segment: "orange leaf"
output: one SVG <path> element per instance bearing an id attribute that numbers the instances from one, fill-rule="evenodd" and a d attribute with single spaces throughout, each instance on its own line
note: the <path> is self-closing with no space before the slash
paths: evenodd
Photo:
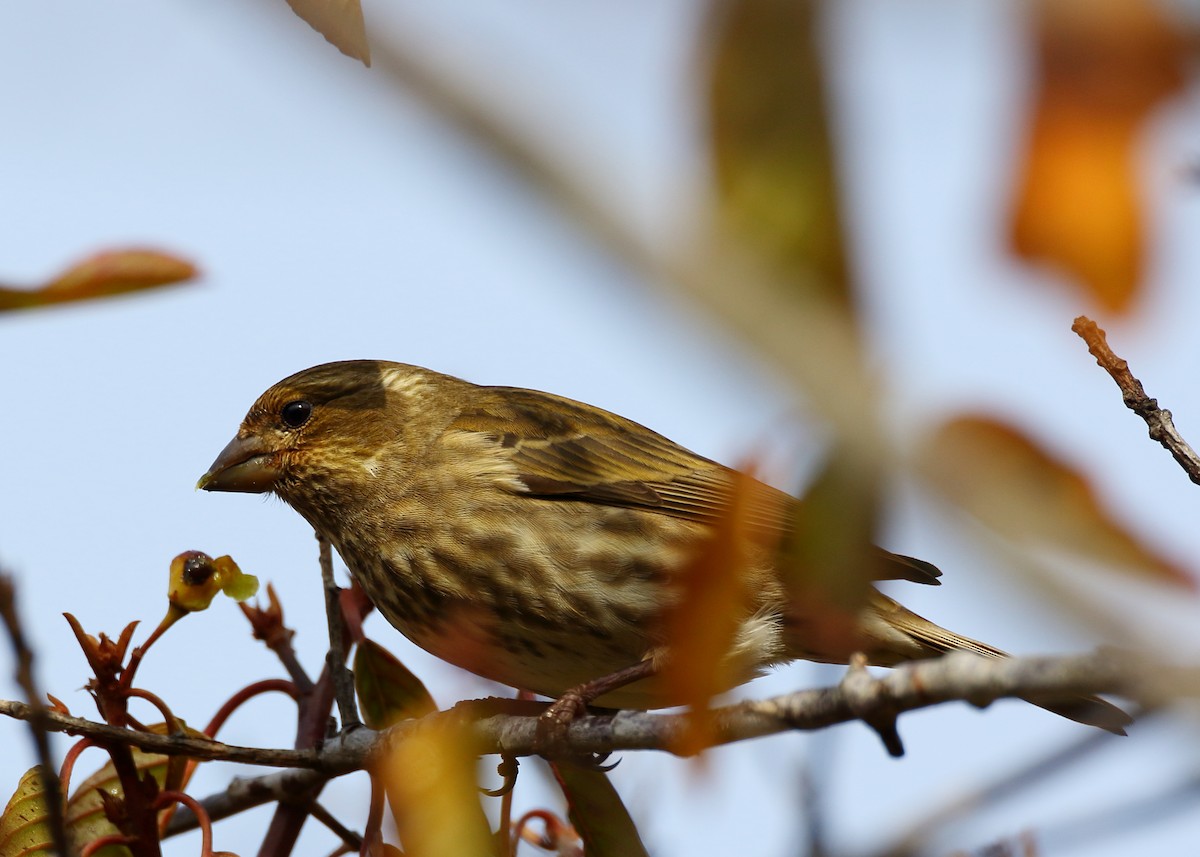
<path id="1" fill-rule="evenodd" d="M 0 312 L 111 296 L 159 287 L 188 280 L 196 276 L 197 270 L 192 264 L 173 256 L 156 251 L 131 249 L 105 252 L 92 256 L 73 266 L 46 285 L 30 290 L 0 287 Z"/>
<path id="2" fill-rule="evenodd" d="M 980 416 L 961 416 L 943 425 L 926 443 L 921 454 L 922 469 L 944 495 L 1006 538 L 1035 547 L 1054 548 L 1074 553 L 1088 559 L 1192 589 L 1197 584 L 1184 569 L 1155 552 L 1105 509 L 1086 478 L 1011 426 Z"/>
<path id="3" fill-rule="evenodd" d="M 736 682 L 727 659 L 740 623 L 749 611 L 746 588 L 750 546 L 749 496 L 757 484 L 751 475 L 736 473 L 727 508 L 716 524 L 710 536 L 680 574 L 682 591 L 679 600 L 667 616 L 667 635 L 671 657 L 664 678 L 669 697 L 691 707 L 693 715 L 676 751 L 686 754 L 697 752 L 707 744 L 712 725 L 706 715 L 710 699 Z"/>
<path id="4" fill-rule="evenodd" d="M 1037 19 L 1039 73 L 1037 99 L 1017 187 L 1012 226 L 1013 247 L 1018 255 L 1058 266 L 1078 278 L 1101 307 L 1116 311 L 1125 310 L 1135 295 L 1144 264 L 1143 213 L 1136 171 L 1136 149 L 1142 124 L 1159 101 L 1179 89 L 1184 81 L 1185 42 L 1158 4 L 1144 0 L 1040 0 Z"/>

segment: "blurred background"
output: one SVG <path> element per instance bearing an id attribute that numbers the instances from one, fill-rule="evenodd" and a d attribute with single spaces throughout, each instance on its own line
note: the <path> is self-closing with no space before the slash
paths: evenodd
<path id="1" fill-rule="evenodd" d="M 192 488 L 262 389 L 296 370 L 333 359 L 380 358 L 420 364 L 474 381 L 545 389 L 614 410 L 722 462 L 763 461 L 768 480 L 799 494 L 832 437 L 859 421 L 887 441 L 878 542 L 940 565 L 944 586 L 889 589 L 936 622 L 1018 653 L 1081 652 L 1103 643 L 1146 646 L 1185 662 L 1200 648 L 1195 596 L 1152 579 L 1155 568 L 1194 569 L 1200 545 L 1193 485 L 1130 412 L 1069 326 L 1087 312 L 1194 442 L 1200 435 L 1196 386 L 1200 206 L 1197 92 L 1185 69 L 1188 4 L 1097 3 L 924 0 L 846 0 L 818 5 L 811 44 L 787 43 L 796 76 L 776 76 L 771 40 L 810 33 L 769 24 L 783 3 L 536 3 L 525 0 L 368 3 L 371 69 L 340 55 L 279 2 L 45 2 L 0 8 L 0 282 L 32 287 L 98 250 L 149 245 L 195 262 L 199 281 L 143 295 L 0 315 L 5 405 L 0 427 L 0 563 L 13 575 L 42 686 L 87 717 L 86 665 L 60 614 L 71 611 L 91 634 L 161 618 L 169 559 L 186 548 L 226 554 L 278 590 L 301 657 L 315 674 L 327 647 L 315 541 L 301 518 L 277 501 L 197 493 Z M 930 816 L 1087 737 L 1087 730 L 1017 702 L 982 710 L 952 703 L 901 718 L 908 756 L 894 761 L 861 723 L 712 750 L 704 768 L 660 753 L 625 753 L 613 776 L 652 854 L 878 854 L 920 826 L 919 854 L 974 853 L 1029 833 L 1040 855 L 1186 853 L 1200 834 L 1200 753 L 1194 707 L 1149 717 L 1087 755 L 944 824 L 922 826 Z M 1014 560 L 1012 540 L 966 514 L 911 464 L 937 449 L 937 426 L 960 412 L 984 413 L 1017 427 L 1061 465 L 1084 473 L 1113 522 L 1148 545 L 1147 573 L 1124 575 L 1057 546 Z M 201 725 L 236 687 L 281 672 L 230 602 L 173 628 L 138 674 L 193 725 Z M 414 669 L 442 705 L 503 690 L 428 657 L 373 615 L 366 630 Z M 265 697 L 233 718 L 220 737 L 234 745 L 291 746 L 290 703 Z M 838 681 L 841 670 L 797 663 L 737 691 L 755 698 Z M 11 789 L 34 758 L 23 724 L 1 723 L 0 787 Z M 268 807 L 218 824 L 216 847 L 251 853 L 271 812 Z M 365 818 L 366 777 L 333 782 L 323 802 L 352 827 Z M 555 787 L 529 763 L 516 791 L 517 810 L 562 804 Z M 208 795 L 251 769 L 208 764 L 190 791 Z M 804 157 L 756 172 L 745 165 L 800 140 Z M 337 841 L 310 821 L 297 853 L 328 854 Z M 1 650 L 0 697 L 20 699 L 7 649 Z M 1131 63 L 1098 77 L 1088 50 Z M 795 229 L 785 209 L 796 186 L 809 188 Z M 195 853 L 195 833 L 166 843 L 166 854 Z M 818 285 L 780 295 L 774 279 Z M 1088 126 L 1088 92 L 1107 117 Z M 1042 222 L 1061 213 L 1078 231 Z"/>

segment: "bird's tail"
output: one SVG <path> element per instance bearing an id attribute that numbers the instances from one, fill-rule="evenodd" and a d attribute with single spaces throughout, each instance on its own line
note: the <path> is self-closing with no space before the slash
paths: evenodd
<path id="1" fill-rule="evenodd" d="M 1010 657 L 1007 653 L 990 645 L 949 631 L 914 613 L 891 599 L 881 595 L 877 602 L 872 603 L 873 612 L 889 626 L 889 630 L 904 635 L 909 646 L 887 646 L 894 651 L 894 656 L 876 662 L 882 665 L 891 665 L 919 657 L 929 657 L 954 651 L 966 651 L 994 658 Z M 1125 727 L 1132 723 L 1132 717 L 1121 709 L 1096 696 L 1086 695 L 1048 696 L 1039 694 L 1020 697 L 1034 705 L 1079 723 L 1097 727 L 1115 734 L 1126 735 Z M 906 650 L 903 654 L 895 649 Z"/>

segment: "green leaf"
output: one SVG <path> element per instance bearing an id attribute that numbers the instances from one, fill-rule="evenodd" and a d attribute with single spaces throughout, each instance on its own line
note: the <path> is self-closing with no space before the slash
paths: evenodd
<path id="1" fill-rule="evenodd" d="M 825 87 L 818 49 L 814 0 L 735 0 L 717 5 L 709 96 L 717 186 L 724 218 L 734 233 L 797 281 L 817 285 L 849 306 L 849 277 L 843 242 L 834 154 L 828 126 Z"/>
<path id="2" fill-rule="evenodd" d="M 53 855 L 52 839 L 47 818 L 46 804 L 40 776 L 40 766 L 35 766 L 24 774 L 0 817 L 0 857 L 32 857 L 36 855 Z"/>
<path id="3" fill-rule="evenodd" d="M 384 729 L 404 719 L 420 717 L 437 710 L 437 706 L 421 681 L 387 650 L 367 638 L 356 647 L 353 668 L 356 689 L 364 723 L 372 729 Z"/>

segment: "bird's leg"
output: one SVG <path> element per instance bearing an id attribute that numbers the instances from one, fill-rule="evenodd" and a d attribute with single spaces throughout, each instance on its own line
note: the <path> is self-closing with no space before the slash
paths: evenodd
<path id="1" fill-rule="evenodd" d="M 657 668 L 652 660 L 648 659 L 636 664 L 584 683 L 566 691 L 539 717 L 536 736 L 536 746 L 542 755 L 560 755 L 565 748 L 568 728 L 572 722 L 586 712 L 588 704 L 610 692 L 657 674 Z"/>

